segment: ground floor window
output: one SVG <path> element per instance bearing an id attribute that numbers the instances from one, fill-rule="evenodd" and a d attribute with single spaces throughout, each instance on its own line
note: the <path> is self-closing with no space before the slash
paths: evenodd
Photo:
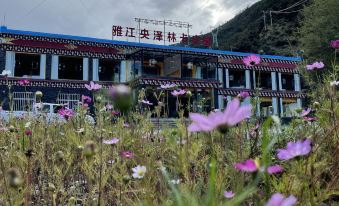
<path id="1" fill-rule="evenodd" d="M 59 93 L 57 99 L 57 104 L 64 104 L 67 108 L 75 110 L 77 109 L 80 101 L 81 101 L 80 98 L 81 98 L 80 94 L 75 94 L 63 93 Z"/>
<path id="2" fill-rule="evenodd" d="M 273 109 L 272 102 L 272 98 L 268 97 L 267 98 L 263 97 L 264 98 L 260 98 L 260 115 L 261 117 L 265 117 L 273 115 Z"/>
<path id="3" fill-rule="evenodd" d="M 297 100 L 293 98 L 283 98 L 281 103 L 282 109 L 281 107 L 282 111 L 282 116 L 285 117 L 292 117 L 296 115 L 295 111 L 298 107 Z"/>
<path id="4" fill-rule="evenodd" d="M 31 92 L 13 92 L 13 96 L 12 103 L 14 105 L 11 105 L 13 109 L 13 111 L 31 111 L 36 100 L 35 95 L 35 93 Z"/>
<path id="5" fill-rule="evenodd" d="M 77 57 L 69 57 L 59 56 L 58 74 L 58 78 L 61 79 L 65 79 L 82 80 L 83 78 L 83 58 Z"/>
<path id="6" fill-rule="evenodd" d="M 18 53 L 16 53 L 15 56 L 15 64 L 14 75 L 15 77 L 32 76 L 40 76 L 40 55 L 36 54 Z"/>

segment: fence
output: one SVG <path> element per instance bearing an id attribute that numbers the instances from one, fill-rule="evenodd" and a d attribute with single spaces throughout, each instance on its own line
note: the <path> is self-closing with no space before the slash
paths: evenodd
<path id="1" fill-rule="evenodd" d="M 76 110 L 78 108 L 80 99 L 80 94 L 72 94 L 64 93 L 60 93 L 59 95 L 58 93 L 57 104 L 62 104 L 66 105 L 69 109 Z"/>
<path id="2" fill-rule="evenodd" d="M 13 111 L 31 111 L 36 100 L 35 95 L 35 93 L 31 92 L 13 92 Z"/>

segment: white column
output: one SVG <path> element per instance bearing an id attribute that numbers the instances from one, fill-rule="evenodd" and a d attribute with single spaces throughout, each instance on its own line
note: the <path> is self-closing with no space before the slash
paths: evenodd
<path id="1" fill-rule="evenodd" d="M 280 116 L 283 117 L 284 115 L 283 101 L 283 98 L 279 98 L 280 106 Z"/>
<path id="2" fill-rule="evenodd" d="M 51 79 L 58 79 L 59 60 L 59 56 L 57 55 L 52 55 L 52 68 L 51 75 Z"/>
<path id="3" fill-rule="evenodd" d="M 260 98 L 258 97 L 256 97 L 256 109 L 257 107 L 256 116 L 259 117 L 260 117 Z"/>
<path id="4" fill-rule="evenodd" d="M 230 81 L 229 78 L 229 69 L 225 69 L 226 83 L 225 81 L 226 87 L 227 88 L 229 88 L 230 87 L 229 82 Z"/>
<path id="5" fill-rule="evenodd" d="M 297 98 L 297 106 L 300 110 L 302 107 L 302 100 L 299 98 Z"/>
<path id="6" fill-rule="evenodd" d="M 218 101 L 219 109 L 223 109 L 225 106 L 224 107 L 224 102 L 223 95 L 218 95 Z"/>
<path id="7" fill-rule="evenodd" d="M 12 77 L 14 76 L 15 66 L 15 52 L 11 51 L 6 51 L 6 55 L 5 70 L 9 70 L 11 73 L 12 74 L 8 76 Z"/>
<path id="8" fill-rule="evenodd" d="M 42 79 L 45 79 L 46 77 L 46 54 L 41 54 L 40 57 L 40 77 L 38 78 Z"/>
<path id="9" fill-rule="evenodd" d="M 279 71 L 278 76 L 278 81 L 279 91 L 282 91 L 283 87 L 282 89 L 282 75 Z"/>
<path id="10" fill-rule="evenodd" d="M 278 101 L 277 97 L 272 97 L 272 104 L 273 110 L 273 114 L 276 115 L 278 114 Z"/>
<path id="11" fill-rule="evenodd" d="M 245 72 L 246 84 L 246 89 L 251 89 L 251 85 L 250 82 L 251 84 L 250 79 L 250 70 L 246 70 Z"/>
<path id="12" fill-rule="evenodd" d="M 201 79 L 201 68 L 202 67 L 198 66 L 196 68 L 196 77 L 197 79 Z"/>
<path id="13" fill-rule="evenodd" d="M 253 89 L 256 89 L 257 84 L 256 86 L 257 81 L 256 80 L 256 75 L 254 70 L 253 73 L 253 81 L 254 85 L 253 83 L 254 87 Z"/>
<path id="14" fill-rule="evenodd" d="M 121 61 L 120 70 L 120 82 L 126 82 L 126 69 L 127 65 L 126 61 Z"/>
<path id="15" fill-rule="evenodd" d="M 223 74 L 222 76 L 223 72 L 222 73 L 223 69 L 224 68 L 217 68 L 218 75 L 218 79 L 221 84 L 222 86 L 224 81 L 223 80 Z"/>
<path id="16" fill-rule="evenodd" d="M 276 73 L 277 72 L 271 72 L 271 78 L 272 86 L 272 90 L 275 90 L 273 91 L 277 90 L 276 74 Z"/>
<path id="17" fill-rule="evenodd" d="M 295 91 L 301 91 L 300 79 L 300 75 L 298 74 L 294 74 L 294 81 Z"/>
<path id="18" fill-rule="evenodd" d="M 227 101 L 228 103 L 232 101 L 232 97 L 231 96 L 227 96 Z"/>
<path id="19" fill-rule="evenodd" d="M 87 58 L 83 58 L 83 80 L 88 81 L 89 66 L 89 59 Z"/>
<path id="20" fill-rule="evenodd" d="M 93 69 L 92 74 L 93 81 L 99 81 L 99 61 L 96 57 L 94 60 L 93 58 L 92 65 Z"/>

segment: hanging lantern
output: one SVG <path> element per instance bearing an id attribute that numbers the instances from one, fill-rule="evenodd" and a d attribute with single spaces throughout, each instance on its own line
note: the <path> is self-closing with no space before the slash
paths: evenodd
<path id="1" fill-rule="evenodd" d="M 149 62 L 149 66 L 155 66 L 157 64 L 157 60 L 153 58 L 154 59 L 150 59 Z"/>
<path id="2" fill-rule="evenodd" d="M 193 63 L 192 62 L 188 62 L 187 65 L 188 70 L 189 69 L 193 69 Z"/>

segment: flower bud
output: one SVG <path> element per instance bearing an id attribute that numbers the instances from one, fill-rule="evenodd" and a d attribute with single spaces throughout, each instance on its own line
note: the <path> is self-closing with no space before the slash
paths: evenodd
<path id="1" fill-rule="evenodd" d="M 56 160 L 60 162 L 64 160 L 64 153 L 61 151 L 57 151 L 56 154 Z"/>
<path id="2" fill-rule="evenodd" d="M 319 102 L 315 102 L 314 101 L 313 106 L 315 109 L 319 109 L 321 105 Z"/>
<path id="3" fill-rule="evenodd" d="M 85 144 L 83 152 L 84 156 L 89 158 L 93 156 L 96 152 L 96 146 L 94 142 L 92 141 L 87 141 Z"/>

